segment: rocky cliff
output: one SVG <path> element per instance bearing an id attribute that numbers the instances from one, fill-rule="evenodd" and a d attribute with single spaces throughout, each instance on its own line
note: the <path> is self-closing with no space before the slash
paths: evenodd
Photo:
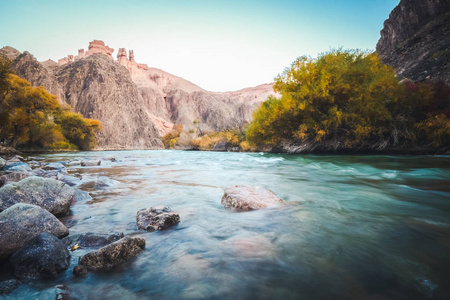
<path id="1" fill-rule="evenodd" d="M 401 0 L 397 7 L 394 8 L 389 17 L 384 23 L 384 27 L 381 32 L 381 37 L 377 44 L 376 49 L 380 55 L 383 62 L 394 67 L 401 78 L 409 78 L 415 81 L 430 80 L 443 80 L 450 84 L 450 0 Z"/>
<path id="2" fill-rule="evenodd" d="M 113 49 L 96 40 L 90 43 L 89 50 L 80 49 L 77 56 L 70 55 L 56 62 L 50 60 L 40 63 L 28 52 L 21 53 L 10 47 L 5 47 L 0 50 L 0 54 L 9 57 L 13 62 L 13 67 L 18 75 L 26 79 L 36 86 L 41 85 L 59 97 L 60 101 L 70 104 L 73 109 L 86 117 L 100 120 L 104 128 L 98 135 L 98 147 L 104 149 L 120 148 L 127 149 L 162 148 L 160 137 L 172 129 L 173 124 L 183 124 L 186 130 L 199 126 L 204 130 L 213 130 L 217 131 L 240 126 L 250 121 L 254 109 L 270 95 L 274 94 L 272 83 L 233 92 L 220 93 L 207 91 L 184 79 L 155 68 L 149 68 L 148 65 L 136 63 L 132 49 L 128 53 L 123 47 L 118 50 L 117 61 L 112 59 Z"/>

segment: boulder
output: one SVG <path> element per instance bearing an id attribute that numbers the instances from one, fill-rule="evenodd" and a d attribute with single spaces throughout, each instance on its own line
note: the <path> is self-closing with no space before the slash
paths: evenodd
<path id="1" fill-rule="evenodd" d="M 45 170 L 66 170 L 66 167 L 61 163 L 48 163 L 43 166 L 44 171 Z"/>
<path id="2" fill-rule="evenodd" d="M 109 270 L 124 263 L 124 262 L 133 257 L 138 255 L 145 247 L 145 241 L 143 238 L 135 237 L 125 237 L 121 239 L 97 250 L 90 252 L 79 258 L 79 265 L 83 266 L 92 271 L 102 271 Z"/>
<path id="3" fill-rule="evenodd" d="M 27 163 L 21 162 L 10 162 L 8 161 L 3 168 L 4 171 L 9 172 L 28 172 L 32 171 L 31 167 Z"/>
<path id="4" fill-rule="evenodd" d="M 20 278 L 38 278 L 55 277 L 60 273 L 68 268 L 70 264 L 70 254 L 63 242 L 53 235 L 45 232 L 28 241 L 24 246 L 10 257 L 10 262 L 14 275 Z"/>
<path id="5" fill-rule="evenodd" d="M 31 176 L 31 174 L 27 172 L 15 172 L 13 173 L 7 173 L 1 176 L 0 177 L 0 187 L 2 187 L 4 185 L 12 183 L 21 181 L 21 180 Z"/>
<path id="6" fill-rule="evenodd" d="M 105 176 L 101 176 L 97 178 L 94 183 L 94 188 L 97 189 L 101 189 L 115 186 L 120 183 L 118 182 L 120 181 L 113 180 Z"/>
<path id="7" fill-rule="evenodd" d="M 75 190 L 66 184 L 56 180 L 48 178 L 44 178 L 33 176 L 24 179 L 19 182 L 11 184 L 8 184 L 0 188 L 0 212 L 17 203 L 25 203 L 37 205 L 47 210 L 53 214 L 59 216 L 64 216 L 69 212 L 70 206 L 75 197 Z"/>
<path id="8" fill-rule="evenodd" d="M 66 165 L 71 166 L 77 166 L 81 165 L 81 161 L 79 160 L 74 160 L 67 162 Z"/>
<path id="9" fill-rule="evenodd" d="M 14 156 L 9 159 L 8 158 L 8 162 L 22 162 L 26 160 L 21 156 L 19 155 L 16 155 Z"/>
<path id="10" fill-rule="evenodd" d="M 43 232 L 48 232 L 60 238 L 68 235 L 69 231 L 66 226 L 62 223 L 54 216 L 46 210 L 34 205 L 18 203 L 0 213 L 0 259 L 4 259 L 22 247 L 27 242 Z"/>
<path id="11" fill-rule="evenodd" d="M 80 178 L 74 177 L 75 176 L 64 175 L 60 173 L 57 176 L 57 180 L 61 181 L 69 185 L 70 186 L 76 186 L 81 185 L 82 182 Z"/>
<path id="12" fill-rule="evenodd" d="M 285 202 L 273 193 L 272 191 L 266 188 L 256 186 L 244 185 L 237 185 L 232 187 L 227 188 L 221 200 L 222 205 L 227 208 L 230 208 L 242 211 L 247 211 L 260 209 L 264 208 L 277 206 Z"/>
<path id="13" fill-rule="evenodd" d="M 4 169 L 3 168 L 6 164 L 7 163 L 6 160 L 0 157 L 0 170 Z"/>
<path id="14" fill-rule="evenodd" d="M 81 247 L 102 247 L 112 243 L 121 239 L 124 237 L 124 234 L 122 233 L 109 234 L 105 233 L 84 233 L 86 234 L 81 234 L 77 239 L 74 244 L 78 244 Z"/>
<path id="15" fill-rule="evenodd" d="M 11 279 L 9 280 L 1 281 L 0 284 L 0 295 L 4 295 L 12 293 L 12 292 L 20 286 L 21 282 L 15 279 Z"/>
<path id="16" fill-rule="evenodd" d="M 137 212 L 136 219 L 137 226 L 139 230 L 153 231 L 165 229 L 169 227 L 177 224 L 180 222 L 180 218 L 179 214 L 174 212 L 168 207 L 159 206 L 154 208 L 142 209 Z"/>
<path id="17" fill-rule="evenodd" d="M 82 161 L 81 162 L 81 166 L 96 166 L 101 165 L 101 161 L 93 160 L 84 160 Z"/>
<path id="18" fill-rule="evenodd" d="M 80 190 L 81 189 L 75 188 L 74 187 L 75 195 L 75 201 L 87 201 L 92 200 L 92 198 L 88 192 Z"/>

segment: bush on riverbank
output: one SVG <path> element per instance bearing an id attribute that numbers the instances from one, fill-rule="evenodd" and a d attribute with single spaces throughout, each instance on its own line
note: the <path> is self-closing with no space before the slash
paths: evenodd
<path id="1" fill-rule="evenodd" d="M 0 56 L 0 138 L 14 148 L 19 147 L 27 149 L 37 149 L 41 150 L 54 149 L 76 150 L 74 149 L 88 150 L 95 147 L 95 132 L 101 129 L 100 121 L 84 118 L 79 114 L 71 112 L 69 105 L 61 105 L 58 101 L 56 96 L 50 94 L 42 87 L 32 87 L 29 82 L 13 74 L 10 68 L 10 61 Z"/>
<path id="2" fill-rule="evenodd" d="M 322 151 L 355 150 L 370 150 L 381 151 L 396 147 L 421 146 L 437 150 L 448 148 L 450 143 L 450 123 L 449 88 L 443 83 L 425 83 L 417 84 L 410 82 L 400 83 L 393 68 L 382 64 L 376 53 L 367 53 L 354 50 L 343 51 L 338 50 L 320 55 L 316 60 L 303 56 L 298 59 L 276 79 L 274 90 L 282 95 L 280 99 L 270 97 L 254 112 L 253 119 L 247 131 L 246 137 L 250 144 L 259 147 L 270 147 L 275 148 L 285 144 L 301 146 L 307 151 L 315 149 Z"/>

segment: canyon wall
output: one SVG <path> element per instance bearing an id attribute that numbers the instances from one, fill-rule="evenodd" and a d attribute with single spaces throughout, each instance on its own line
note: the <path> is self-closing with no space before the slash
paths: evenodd
<path id="1" fill-rule="evenodd" d="M 384 23 L 384 27 L 381 31 L 381 37 L 377 43 L 376 50 L 381 57 L 383 62 L 394 67 L 400 78 L 408 78 L 415 81 L 432 80 L 442 80 L 450 84 L 450 0 L 401 0 L 397 7 L 392 10 L 389 17 Z"/>

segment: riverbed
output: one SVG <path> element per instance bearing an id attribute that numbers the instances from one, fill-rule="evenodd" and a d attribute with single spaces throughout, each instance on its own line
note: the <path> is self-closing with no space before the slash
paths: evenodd
<path id="1" fill-rule="evenodd" d="M 55 280 L 27 281 L 5 299 L 51 299 L 56 285 L 64 285 L 73 297 L 83 299 L 251 299 L 450 299 L 450 156 L 396 156 L 284 155 L 257 153 L 225 153 L 162 150 L 147 151 L 82 152 L 38 155 L 46 161 L 65 161 L 85 157 L 95 159 L 114 157 L 116 161 L 103 160 L 101 165 L 89 167 L 73 166 L 68 168 L 69 174 L 78 173 L 83 176 L 82 190 L 88 191 L 94 199 L 73 203 L 70 215 L 61 219 L 69 228 L 71 236 L 88 232 L 120 233 L 145 238 L 146 250 L 125 265 L 109 273 L 90 273 L 84 278 L 73 278 L 72 271 L 78 260 L 88 249 L 72 251 L 71 266 Z M 234 212 L 224 208 L 220 203 L 225 188 L 237 184 L 249 184 L 267 187 L 287 202 L 285 206 L 247 212 Z M 164 231 L 146 232 L 137 230 L 135 217 L 138 210 L 159 205 L 168 206 L 180 215 L 181 223 Z M 97 190 L 93 183 L 98 176 L 105 176 L 118 181 L 115 185 Z"/>

